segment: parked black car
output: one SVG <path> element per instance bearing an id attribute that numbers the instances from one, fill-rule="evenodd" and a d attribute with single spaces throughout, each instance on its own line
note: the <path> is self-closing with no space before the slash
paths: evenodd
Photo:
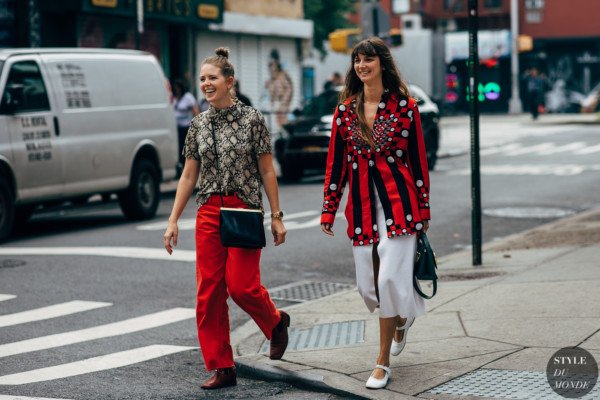
<path id="1" fill-rule="evenodd" d="M 323 171 L 325 167 L 331 131 L 334 110 L 338 103 L 338 96 L 342 87 L 334 87 L 311 99 L 301 111 L 296 119 L 284 125 L 279 137 L 275 140 L 275 155 L 281 167 L 282 177 L 289 181 L 295 181 L 301 178 L 306 170 L 313 170 L 317 169 Z M 429 169 L 433 170 L 437 160 L 440 134 L 439 125 L 440 115 L 438 107 L 421 88 L 415 85 L 409 85 L 411 96 L 417 99 L 425 140 Z"/>

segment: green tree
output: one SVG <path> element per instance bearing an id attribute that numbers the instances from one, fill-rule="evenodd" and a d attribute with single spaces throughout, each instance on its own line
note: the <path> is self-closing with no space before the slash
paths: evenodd
<path id="1" fill-rule="evenodd" d="M 323 59 L 327 53 L 323 45 L 323 41 L 328 40 L 329 33 L 337 29 L 351 27 L 351 25 L 345 15 L 354 11 L 357 0 L 304 0 L 304 12 L 305 18 L 314 21 L 314 28 L 313 45 L 320 53 Z"/>

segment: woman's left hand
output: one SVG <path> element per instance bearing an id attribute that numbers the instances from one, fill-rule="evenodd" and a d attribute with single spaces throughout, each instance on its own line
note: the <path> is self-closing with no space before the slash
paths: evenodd
<path id="1" fill-rule="evenodd" d="M 423 223 L 423 227 L 421 231 L 424 233 L 426 233 L 429 227 L 429 220 L 424 220 Z"/>
<path id="2" fill-rule="evenodd" d="M 273 235 L 274 241 L 275 246 L 277 246 L 284 243 L 285 241 L 285 237 L 287 232 L 282 221 L 279 219 L 273 219 L 271 225 L 271 230 Z"/>

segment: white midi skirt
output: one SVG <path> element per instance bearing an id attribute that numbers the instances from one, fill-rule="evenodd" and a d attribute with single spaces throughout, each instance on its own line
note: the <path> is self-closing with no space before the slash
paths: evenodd
<path id="1" fill-rule="evenodd" d="M 417 317 L 426 313 L 424 300 L 413 288 L 413 271 L 416 246 L 416 235 L 397 236 L 392 238 L 387 237 L 384 212 L 380 200 L 375 190 L 375 201 L 377 208 L 377 225 L 380 229 L 380 239 L 377 245 L 373 245 L 353 246 L 353 253 L 356 269 L 356 276 L 358 289 L 368 309 L 372 312 L 379 306 L 379 317 L 388 318 L 399 316 L 403 318 L 410 317 Z M 377 293 L 375 288 L 374 255 L 374 246 L 379 259 L 379 270 L 377 278 Z"/>

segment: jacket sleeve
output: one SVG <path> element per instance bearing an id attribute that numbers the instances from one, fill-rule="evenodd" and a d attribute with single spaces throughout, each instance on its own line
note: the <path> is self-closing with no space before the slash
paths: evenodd
<path id="1" fill-rule="evenodd" d="M 426 149 L 419 111 L 415 100 L 411 98 L 409 102 L 409 109 L 408 114 L 411 119 L 411 126 L 408 144 L 408 165 L 417 190 L 418 203 L 421 219 L 426 220 L 430 220 L 430 206 L 429 189 L 430 185 Z"/>
<path id="2" fill-rule="evenodd" d="M 340 131 L 341 120 L 339 108 L 337 107 L 334 115 L 331 134 L 327 159 L 325 180 L 324 187 L 324 201 L 322 210 L 321 223 L 328 223 L 332 225 L 341 200 L 346 182 L 347 176 L 348 155 L 345 140 Z"/>

